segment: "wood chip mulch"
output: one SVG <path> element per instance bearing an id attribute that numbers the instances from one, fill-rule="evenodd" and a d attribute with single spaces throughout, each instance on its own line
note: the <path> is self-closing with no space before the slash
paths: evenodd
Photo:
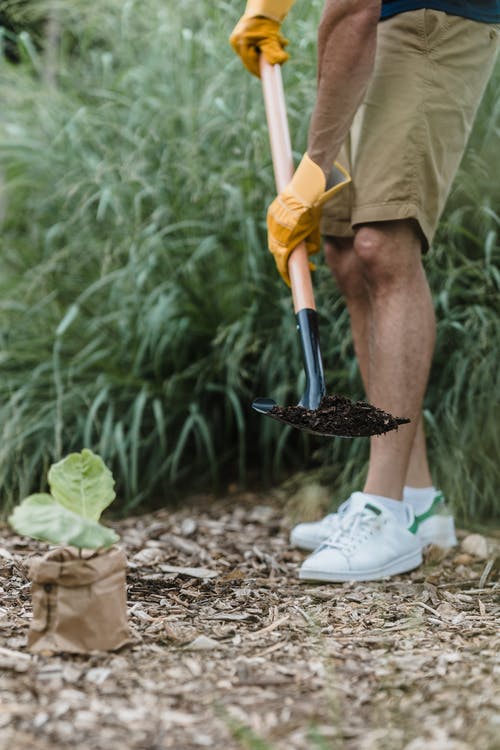
<path id="1" fill-rule="evenodd" d="M 427 549 L 425 565 L 410 574 L 374 583 L 301 584 L 295 574 L 305 554 L 288 546 L 290 523 L 278 496 L 237 493 L 228 498 L 197 497 L 178 511 L 165 510 L 115 523 L 129 560 L 128 590 L 129 614 L 135 642 L 119 652 L 86 656 L 32 656 L 26 649 L 26 635 L 31 614 L 30 585 L 26 577 L 26 562 L 48 547 L 16 536 L 5 526 L 0 526 L 0 750 L 129 750 L 194 750 L 199 748 L 281 750 L 496 750 L 500 733 L 500 698 L 498 533 L 487 537 L 460 532 L 461 545 L 445 554 L 435 548 Z"/>

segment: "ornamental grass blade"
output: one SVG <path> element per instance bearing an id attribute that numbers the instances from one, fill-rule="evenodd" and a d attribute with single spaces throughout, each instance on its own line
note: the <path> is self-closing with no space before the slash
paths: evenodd
<path id="1" fill-rule="evenodd" d="M 84 449 L 81 453 L 72 453 L 51 467 L 48 474 L 49 485 L 54 499 L 64 507 L 86 519 L 98 521 L 102 512 L 115 499 L 114 480 L 110 471 L 106 466 L 101 458 L 88 449 Z"/>
<path id="2" fill-rule="evenodd" d="M 55 544 L 71 545 L 78 548 L 93 549 L 108 547 L 118 541 L 119 537 L 114 531 L 101 525 L 95 521 L 87 519 L 65 508 L 50 495 L 45 493 L 38 493 L 28 497 L 16 507 L 8 520 L 18 534 Z"/>

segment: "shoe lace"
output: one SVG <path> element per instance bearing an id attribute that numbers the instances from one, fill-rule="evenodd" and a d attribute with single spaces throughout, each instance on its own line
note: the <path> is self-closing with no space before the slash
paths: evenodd
<path id="1" fill-rule="evenodd" d="M 369 510 L 364 509 L 350 513 L 343 512 L 338 528 L 322 544 L 319 549 L 331 548 L 336 549 L 345 554 L 349 554 L 356 548 L 365 542 L 380 526 L 380 522 L 379 517 Z"/>
<path id="2" fill-rule="evenodd" d="M 347 500 L 342 503 L 335 512 L 330 513 L 323 518 L 321 523 L 327 528 L 325 529 L 332 528 L 334 529 L 341 520 L 347 511 L 349 506 L 349 501 Z"/>

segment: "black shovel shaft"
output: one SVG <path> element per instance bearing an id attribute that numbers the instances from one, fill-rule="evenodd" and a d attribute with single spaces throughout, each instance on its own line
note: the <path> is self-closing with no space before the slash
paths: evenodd
<path id="1" fill-rule="evenodd" d="M 302 352 L 303 362 L 306 378 L 306 384 L 305 391 L 298 405 L 313 410 L 317 409 L 326 391 L 319 336 L 318 317 L 316 310 L 307 308 L 303 308 L 297 312 L 296 317 Z"/>

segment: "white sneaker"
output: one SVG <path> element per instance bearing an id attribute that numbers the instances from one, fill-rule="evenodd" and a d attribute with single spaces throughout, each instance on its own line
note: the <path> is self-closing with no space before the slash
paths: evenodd
<path id="1" fill-rule="evenodd" d="M 411 529 L 421 541 L 422 546 L 433 544 L 447 549 L 457 544 L 453 517 L 449 511 L 442 493 L 437 491 L 428 509 L 424 512 L 415 516 L 416 527 Z M 336 531 L 344 514 L 349 506 L 350 498 L 341 504 L 337 511 L 329 514 L 319 521 L 300 523 L 291 530 L 290 541 L 292 545 L 305 550 L 313 551 L 324 541 Z"/>
<path id="2" fill-rule="evenodd" d="M 350 498 L 339 506 L 338 510 L 327 515 L 321 520 L 314 522 L 305 522 L 297 524 L 291 531 L 290 536 L 290 541 L 292 545 L 305 550 L 314 550 L 324 541 L 330 536 L 335 533 L 339 526 L 342 517 L 347 510 L 349 505 Z"/>
<path id="3" fill-rule="evenodd" d="M 415 520 L 410 530 L 418 536 L 423 547 L 432 544 L 447 549 L 456 545 L 457 541 L 455 531 L 454 519 L 447 506 L 442 492 L 437 492 L 427 510 L 419 514 L 415 513 Z"/>
<path id="4" fill-rule="evenodd" d="M 409 571 L 419 566 L 422 562 L 422 545 L 416 534 L 407 529 L 414 523 L 414 513 L 410 507 L 406 505 L 407 523 L 403 525 L 390 511 L 386 509 L 375 500 L 367 499 L 365 494 L 357 492 L 350 496 L 348 510 L 343 513 L 335 532 L 324 541 L 315 552 L 306 559 L 299 570 L 299 578 L 303 580 L 340 582 L 345 581 L 368 581 Z"/>

